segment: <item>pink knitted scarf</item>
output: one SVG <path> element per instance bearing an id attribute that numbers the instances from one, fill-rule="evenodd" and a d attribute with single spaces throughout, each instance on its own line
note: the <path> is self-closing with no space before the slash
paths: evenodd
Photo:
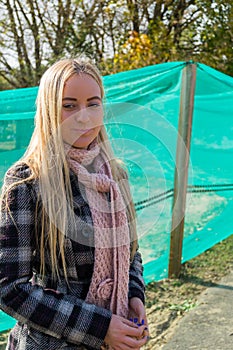
<path id="1" fill-rule="evenodd" d="M 121 193 L 117 184 L 113 179 L 109 162 L 103 151 L 100 151 L 100 147 L 97 142 L 93 142 L 88 149 L 77 149 L 66 145 L 67 157 L 70 167 L 77 176 L 79 182 L 85 186 L 86 197 L 91 211 L 94 229 L 94 238 L 95 252 L 94 269 L 92 278 L 88 293 L 86 298 L 86 302 L 93 303 L 98 306 L 106 308 L 110 310 L 115 314 L 125 317 L 128 317 L 128 283 L 129 279 L 130 245 L 129 231 L 125 205 Z M 90 173 L 86 168 L 88 165 L 92 165 L 94 169 L 94 173 Z M 109 194 L 109 199 L 106 194 Z"/>

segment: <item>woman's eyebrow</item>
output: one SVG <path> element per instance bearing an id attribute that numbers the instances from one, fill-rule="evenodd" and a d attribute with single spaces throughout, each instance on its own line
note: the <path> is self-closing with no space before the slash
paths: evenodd
<path id="1" fill-rule="evenodd" d="M 92 100 L 97 99 L 101 101 L 102 101 L 101 97 L 97 96 L 92 96 L 94 97 L 87 98 L 87 101 L 91 101 Z M 64 96 L 63 101 L 67 100 L 72 101 L 77 101 L 77 99 L 72 97 L 65 97 Z"/>
<path id="2" fill-rule="evenodd" d="M 75 98 L 70 97 L 66 97 L 62 99 L 64 100 L 63 101 L 67 100 L 76 101 L 78 100 Z"/>
<path id="3" fill-rule="evenodd" d="M 102 101 L 101 97 L 97 96 L 94 96 L 87 99 L 87 101 L 88 101 L 92 100 L 97 99 L 101 101 Z"/>

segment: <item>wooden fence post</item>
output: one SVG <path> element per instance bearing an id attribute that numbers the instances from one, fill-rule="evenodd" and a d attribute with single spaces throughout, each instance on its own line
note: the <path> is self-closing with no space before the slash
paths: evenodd
<path id="1" fill-rule="evenodd" d="M 179 277 L 181 269 L 182 250 L 184 225 L 185 216 L 186 198 L 190 148 L 194 99 L 196 79 L 196 65 L 187 61 L 187 64 L 184 68 L 182 74 L 182 83 L 180 99 L 180 106 L 176 157 L 176 163 L 174 179 L 174 192 L 172 210 L 172 221 L 171 226 L 170 247 L 169 270 L 168 274 L 169 278 L 175 278 Z"/>

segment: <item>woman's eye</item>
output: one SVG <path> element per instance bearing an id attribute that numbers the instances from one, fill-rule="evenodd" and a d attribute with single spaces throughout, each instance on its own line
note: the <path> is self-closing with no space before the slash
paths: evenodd
<path id="1" fill-rule="evenodd" d="M 88 108 L 96 108 L 101 106 L 101 104 L 99 103 L 92 103 L 88 105 Z"/>
<path id="2" fill-rule="evenodd" d="M 71 109 L 75 108 L 75 105 L 70 103 L 68 104 L 69 103 L 63 105 L 64 110 L 65 109 Z"/>

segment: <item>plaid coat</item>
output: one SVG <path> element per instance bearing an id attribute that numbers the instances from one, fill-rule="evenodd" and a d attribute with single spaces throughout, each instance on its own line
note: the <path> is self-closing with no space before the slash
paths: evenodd
<path id="1" fill-rule="evenodd" d="M 35 210 L 37 203 L 38 193 L 36 181 L 32 182 L 27 181 L 14 187 L 9 194 L 9 207 L 11 214 L 3 207 L 1 211 L 0 224 L 0 303 L 1 309 L 19 321 L 11 332 L 8 341 L 7 349 L 33 350 L 37 348 L 41 350 L 76 349 L 100 349 L 108 329 L 111 318 L 111 311 L 84 302 L 90 284 L 94 262 L 94 249 L 88 245 L 77 242 L 68 237 L 65 238 L 65 253 L 67 264 L 67 273 L 70 284 L 68 288 L 64 278 L 55 283 L 51 278 L 50 258 L 47 250 L 45 250 L 46 272 L 46 279 L 42 281 L 38 272 L 40 264 L 40 253 L 37 245 L 36 230 L 39 220 L 35 220 Z M 78 234 L 83 236 L 83 242 L 93 235 L 89 225 L 92 221 L 89 207 L 81 195 L 76 176 L 71 173 L 71 180 L 74 203 L 74 209 L 77 215 L 82 218 Z M 137 296 L 144 302 L 144 284 L 142 276 L 142 263 L 140 253 L 136 252 L 134 259 L 130 267 L 129 298 Z M 31 172 L 27 166 L 23 165 L 12 168 L 6 175 L 5 180 L 6 185 L 20 179 L 26 179 Z"/>

